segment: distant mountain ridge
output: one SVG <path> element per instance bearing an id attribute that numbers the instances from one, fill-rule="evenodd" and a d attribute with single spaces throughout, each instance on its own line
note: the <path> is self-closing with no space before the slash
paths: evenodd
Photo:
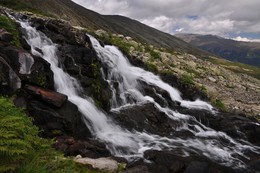
<path id="1" fill-rule="evenodd" d="M 228 60 L 243 63 L 260 67 L 260 43 L 254 42 L 245 42 L 222 38 L 222 37 L 212 35 L 208 35 L 186 34 L 176 34 L 175 36 L 199 48 L 204 50 L 222 57 Z"/>

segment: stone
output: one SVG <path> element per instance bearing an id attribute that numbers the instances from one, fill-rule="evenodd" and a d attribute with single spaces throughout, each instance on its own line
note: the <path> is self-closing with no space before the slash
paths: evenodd
<path id="1" fill-rule="evenodd" d="M 6 29 L 0 29 L 0 41 L 9 42 L 9 44 L 12 40 L 13 42 L 13 35 L 5 30 Z"/>
<path id="2" fill-rule="evenodd" d="M 118 163 L 114 160 L 113 160 L 110 158 L 101 158 L 95 159 L 87 158 L 83 158 L 79 155 L 74 158 L 75 163 L 76 162 L 84 165 L 91 165 L 93 168 L 103 170 L 110 172 L 116 172 L 118 168 Z"/>
<path id="3" fill-rule="evenodd" d="M 208 80 L 212 82 L 216 82 L 217 80 L 216 79 L 212 77 L 208 77 Z"/>
<path id="4" fill-rule="evenodd" d="M 61 108 L 65 101 L 66 102 L 68 98 L 66 95 L 56 92 L 49 90 L 44 89 L 36 86 L 26 85 L 25 84 L 24 88 L 27 92 L 43 101 L 56 107 Z"/>

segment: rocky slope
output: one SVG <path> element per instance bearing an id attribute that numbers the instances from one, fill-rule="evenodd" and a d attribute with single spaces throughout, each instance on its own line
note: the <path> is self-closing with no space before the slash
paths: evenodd
<path id="1" fill-rule="evenodd" d="M 85 124 L 81 113 L 76 106 L 68 100 L 66 95 L 56 92 L 53 79 L 53 74 L 49 63 L 37 56 L 31 54 L 29 46 L 22 36 L 26 36 L 26 32 L 17 23 L 15 27 L 19 35 L 19 44 L 14 44 L 13 39 L 14 35 L 6 30 L 2 30 L 0 36 L 0 77 L 0 94 L 13 96 L 15 104 L 26 109 L 29 116 L 33 117 L 34 123 L 43 130 L 42 137 L 56 138 L 55 147 L 68 155 L 76 156 L 78 154 L 88 157 L 95 158 L 112 156 L 106 145 L 99 140 L 93 139 L 93 135 Z M 58 44 L 58 52 L 57 57 L 62 68 L 69 74 L 77 79 L 84 88 L 81 94 L 92 97 L 98 107 L 102 109 L 120 125 L 130 131 L 137 130 L 172 138 L 195 138 L 194 134 L 189 131 L 171 131 L 179 126 L 179 122 L 168 118 L 166 114 L 160 111 L 152 104 L 137 105 L 132 107 L 127 107 L 119 112 L 111 111 L 110 100 L 112 96 L 108 83 L 102 78 L 100 69 L 102 65 L 89 39 L 85 34 L 85 29 L 78 29 L 61 20 L 24 14 L 14 14 L 25 20 L 30 20 L 31 24 L 50 38 L 54 43 Z M 136 65 L 158 73 L 165 81 L 181 90 L 184 98 L 193 100 L 199 97 L 207 100 L 207 95 L 197 88 L 205 88 L 210 91 L 210 87 L 220 87 L 231 84 L 229 80 L 240 84 L 241 93 L 246 91 L 245 86 L 249 88 L 247 93 L 259 92 L 259 81 L 246 75 L 238 75 L 204 60 L 199 59 L 192 55 L 176 51 L 170 53 L 163 49 L 159 49 L 155 47 L 142 45 L 127 36 L 114 34 L 114 43 L 122 43 L 121 48 L 125 50 L 131 62 Z M 236 169 L 217 163 L 195 151 L 186 157 L 180 156 L 181 150 L 165 150 L 160 151 L 154 150 L 147 150 L 144 154 L 144 158 L 150 162 L 140 159 L 128 162 L 126 172 L 171 172 L 175 173 L 182 172 L 188 173 L 197 172 L 259 172 L 259 154 L 249 151 L 245 154 L 251 159 L 242 159 L 248 167 Z M 170 99 L 166 92 L 153 86 L 142 84 L 143 94 L 156 98 L 161 105 L 165 103 L 157 96 L 157 92 L 164 97 L 168 105 L 180 113 L 192 115 L 191 123 L 200 122 L 215 130 L 222 131 L 237 140 L 245 140 L 259 146 L 259 135 L 260 128 L 257 120 L 253 118 L 248 118 L 243 115 L 219 111 L 217 116 L 211 112 L 203 110 L 185 108 Z M 98 31 L 100 38 L 106 37 L 106 32 Z M 219 142 L 229 145 L 225 138 L 221 138 Z M 125 158 L 113 158 L 121 162 L 126 162 Z M 221 81 L 221 76 L 229 81 Z M 242 80 L 249 80 L 243 84 Z M 254 95 L 259 101 L 258 95 Z"/>
<path id="2" fill-rule="evenodd" d="M 111 15 L 101 15 L 95 12 L 85 8 L 77 4 L 70 0 L 54 0 L 56 1 L 48 0 L 43 1 L 41 0 L 15 0 L 14 2 L 18 4 L 23 3 L 19 6 L 21 10 L 25 10 L 36 11 L 30 9 L 35 9 L 39 10 L 39 13 L 44 13 L 55 17 L 61 19 L 68 21 L 71 25 L 76 26 L 80 26 L 86 28 L 91 31 L 94 31 L 98 29 L 102 29 L 108 32 L 126 35 L 130 36 L 134 38 L 140 42 L 170 49 L 174 49 L 199 55 L 207 53 L 195 48 L 189 44 L 169 34 L 160 31 L 143 24 L 137 21 L 123 16 Z M 9 0 L 1 0 L 0 4 L 4 4 L 4 2 Z M 9 6 L 12 7 L 12 5 Z"/>
<path id="3" fill-rule="evenodd" d="M 219 56 L 231 61 L 239 62 L 251 65 L 260 67 L 260 43 L 254 42 L 248 42 L 236 41 L 229 39 L 227 39 L 212 35 L 206 35 L 186 34 L 177 34 L 175 36 L 195 46 L 204 50 L 212 53 Z"/>

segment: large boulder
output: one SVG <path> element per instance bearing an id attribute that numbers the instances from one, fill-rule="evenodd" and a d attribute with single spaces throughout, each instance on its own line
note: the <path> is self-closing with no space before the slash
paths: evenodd
<path id="1" fill-rule="evenodd" d="M 52 72 L 50 68 L 50 64 L 46 61 L 39 57 L 34 56 L 30 53 L 20 48 L 17 48 L 13 46 L 1 47 L 0 45 L 0 54 L 1 52 L 3 58 L 12 68 L 14 72 L 18 75 L 22 82 L 22 84 L 31 84 L 39 86 L 50 89 L 54 89 L 53 73 Z"/>
<path id="2" fill-rule="evenodd" d="M 71 136 L 58 136 L 55 144 L 55 148 L 66 154 L 64 155 L 71 156 L 81 155 L 84 157 L 97 158 L 102 157 L 106 157 L 110 156 L 110 152 L 109 152 L 104 144 L 96 140 L 92 139 L 81 139 L 79 140 Z"/>
<path id="3" fill-rule="evenodd" d="M 61 135 L 69 135 L 79 139 L 86 139 L 87 137 L 91 137 L 91 133 L 85 124 L 83 118 L 76 105 L 65 99 L 65 100 L 62 99 L 63 103 L 61 107 L 54 106 L 49 100 L 46 103 L 46 98 L 44 102 L 42 98 L 37 95 L 35 97 L 34 94 L 25 94 L 25 98 L 29 116 L 31 116 L 35 125 L 36 125 L 42 129 L 42 136 L 46 137 L 51 138 Z"/>
<path id="4" fill-rule="evenodd" d="M 147 104 L 131 106 L 124 108 L 120 109 L 120 111 L 114 111 L 110 113 L 110 116 L 115 120 L 122 126 L 130 130 L 132 130 L 145 131 L 150 133 L 157 134 L 165 136 L 169 135 L 172 131 L 172 127 L 177 126 L 178 126 L 178 122 L 169 119 L 166 114 L 160 111 L 151 103 L 147 103 Z"/>

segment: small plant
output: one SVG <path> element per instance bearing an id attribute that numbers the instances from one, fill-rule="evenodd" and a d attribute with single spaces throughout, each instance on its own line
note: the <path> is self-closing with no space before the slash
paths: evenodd
<path id="1" fill-rule="evenodd" d="M 114 37 L 112 37 L 111 41 L 111 45 L 112 44 L 118 47 L 123 53 L 123 54 L 128 55 L 130 54 L 130 51 L 131 45 L 123 40 L 122 38 Z"/>
<path id="2" fill-rule="evenodd" d="M 149 52 L 153 60 L 154 59 L 155 60 L 156 59 L 160 59 L 160 53 L 157 52 L 153 50 L 152 50 Z"/>
<path id="3" fill-rule="evenodd" d="M 194 83 L 192 76 L 185 74 L 183 75 L 182 75 L 181 79 L 181 83 L 187 85 L 193 85 Z"/>
<path id="4" fill-rule="evenodd" d="M 148 70 L 154 72 L 156 72 L 157 74 L 158 70 L 158 69 L 156 65 L 152 63 L 147 62 L 146 65 Z"/>
<path id="5" fill-rule="evenodd" d="M 218 108 L 223 111 L 226 111 L 226 108 L 224 104 L 220 99 L 216 99 L 214 103 L 214 105 Z"/>

